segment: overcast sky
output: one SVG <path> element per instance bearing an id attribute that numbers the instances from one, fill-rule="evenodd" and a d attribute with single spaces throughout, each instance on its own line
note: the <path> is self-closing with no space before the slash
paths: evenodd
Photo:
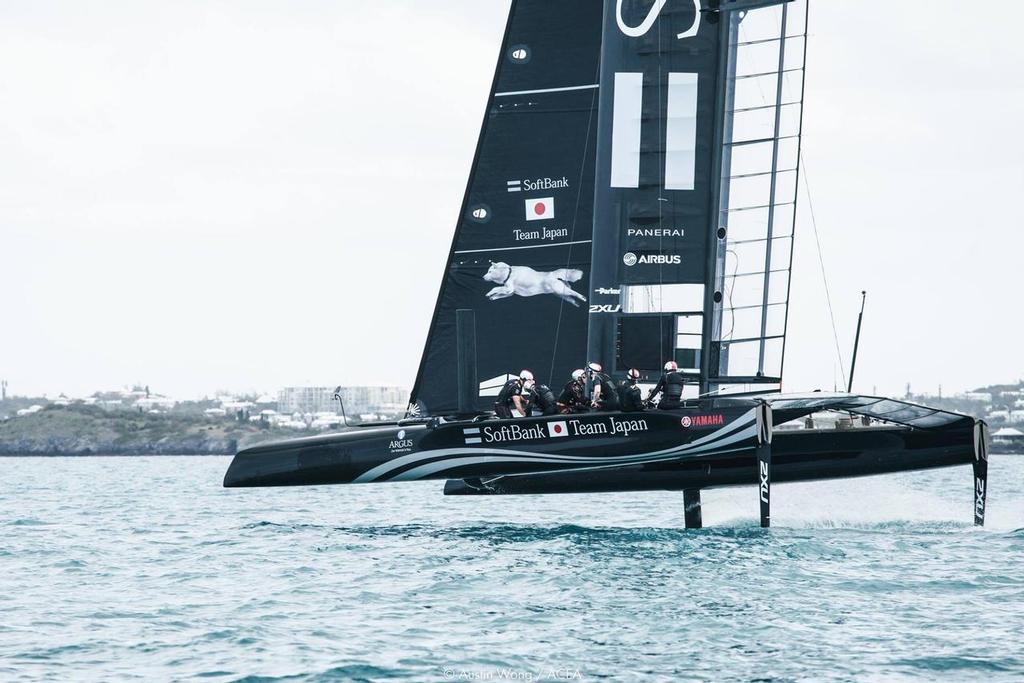
<path id="1" fill-rule="evenodd" d="M 14 394 L 79 394 L 139 382 L 180 398 L 226 389 L 270 391 L 287 384 L 412 384 L 468 174 L 509 4 L 506 0 L 248 1 L 102 2 L 5 0 L 0 6 L 0 372 Z M 883 5 L 856 0 L 812 0 L 804 142 L 805 162 L 846 364 L 849 360 L 861 288 L 870 291 L 856 388 L 902 394 L 908 381 L 916 391 L 953 391 L 1024 376 L 1021 315 L 1024 85 L 1024 2 L 992 0 L 981 11 L 960 0 L 907 0 Z M 840 375 L 807 202 L 800 197 L 785 389 L 830 388 Z"/>

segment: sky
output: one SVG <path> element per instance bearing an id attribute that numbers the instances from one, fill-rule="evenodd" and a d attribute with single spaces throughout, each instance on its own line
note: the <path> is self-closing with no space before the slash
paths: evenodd
<path id="1" fill-rule="evenodd" d="M 177 398 L 231 391 L 272 391 L 284 385 L 385 384 L 412 386 L 461 201 L 508 12 L 509 0 L 269 1 L 265 0 L 83 3 L 70 0 L 8 0 L 0 6 L 0 372 L 15 395 L 83 395 L 139 382 Z M 1024 41 L 1019 41 L 1024 2 L 992 0 L 982 12 L 959 0 L 908 0 L 881 6 L 861 0 L 811 0 L 803 160 L 845 365 L 849 365 L 861 289 L 869 292 L 855 389 L 885 393 L 955 391 L 1024 377 L 1020 294 L 1024 253 L 1024 138 Z M 842 377 L 806 194 L 800 194 L 785 378 L 786 390 L 831 389 Z"/>

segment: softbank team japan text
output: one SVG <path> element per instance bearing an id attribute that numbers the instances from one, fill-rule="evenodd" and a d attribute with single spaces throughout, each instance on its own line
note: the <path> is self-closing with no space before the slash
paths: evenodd
<path id="1" fill-rule="evenodd" d="M 625 419 L 609 417 L 607 421 L 585 421 L 577 419 L 531 425 L 522 425 L 514 424 L 497 427 L 486 426 L 481 429 L 482 443 L 488 443 L 555 438 L 562 436 L 581 436 L 613 434 L 627 436 L 635 432 L 648 431 L 648 425 L 646 419 Z M 558 428 L 564 424 L 564 430 Z"/>

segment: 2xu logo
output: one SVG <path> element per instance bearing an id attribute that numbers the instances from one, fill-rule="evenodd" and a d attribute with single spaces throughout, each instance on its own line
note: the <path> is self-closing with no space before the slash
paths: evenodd
<path id="1" fill-rule="evenodd" d="M 618 313 L 621 309 L 621 305 L 617 304 L 614 305 L 610 304 L 591 304 L 588 311 L 592 314 L 601 313 Z"/>
<path id="2" fill-rule="evenodd" d="M 976 518 L 980 519 L 984 518 L 985 510 L 985 480 L 979 477 L 976 477 L 976 484 L 975 493 L 976 497 L 975 502 L 975 514 Z"/>
<path id="3" fill-rule="evenodd" d="M 763 461 L 759 461 L 760 471 L 760 500 L 764 503 L 768 504 L 769 486 L 768 480 L 769 478 L 769 466 L 767 462 Z"/>
<path id="4" fill-rule="evenodd" d="M 624 35 L 635 38 L 644 36 L 653 26 L 659 17 L 664 7 L 668 4 L 668 0 L 656 0 L 644 20 L 637 27 L 629 26 L 625 21 L 623 15 L 623 0 L 617 0 L 616 7 L 616 19 L 619 29 Z M 699 33 L 701 9 L 699 0 L 692 0 L 694 7 L 694 19 L 690 28 L 683 32 L 677 34 L 677 38 L 682 39 L 695 36 Z"/>

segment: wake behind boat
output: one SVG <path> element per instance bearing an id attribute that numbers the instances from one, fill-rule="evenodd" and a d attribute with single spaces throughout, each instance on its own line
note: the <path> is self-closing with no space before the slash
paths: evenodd
<path id="1" fill-rule="evenodd" d="M 246 449 L 236 455 L 223 481 L 228 487 L 336 484 L 446 479 L 445 494 L 476 495 L 682 489 L 687 527 L 700 526 L 700 489 L 755 484 L 764 527 L 770 524 L 771 482 L 837 478 L 967 464 L 974 466 L 975 523 L 983 524 L 987 484 L 988 427 L 974 418 L 889 399 L 848 394 L 781 394 L 802 128 L 807 25 L 807 0 L 660 0 L 652 5 L 614 0 L 513 0 L 468 186 L 405 420 Z M 491 411 L 510 368 L 531 367 L 544 385 L 556 386 L 589 359 L 603 363 L 612 379 L 653 379 L 668 359 L 686 385 L 682 400 L 667 410 L 585 412 L 503 419 Z M 858 417 L 834 429 L 789 429 L 797 421 L 824 410 Z"/>

